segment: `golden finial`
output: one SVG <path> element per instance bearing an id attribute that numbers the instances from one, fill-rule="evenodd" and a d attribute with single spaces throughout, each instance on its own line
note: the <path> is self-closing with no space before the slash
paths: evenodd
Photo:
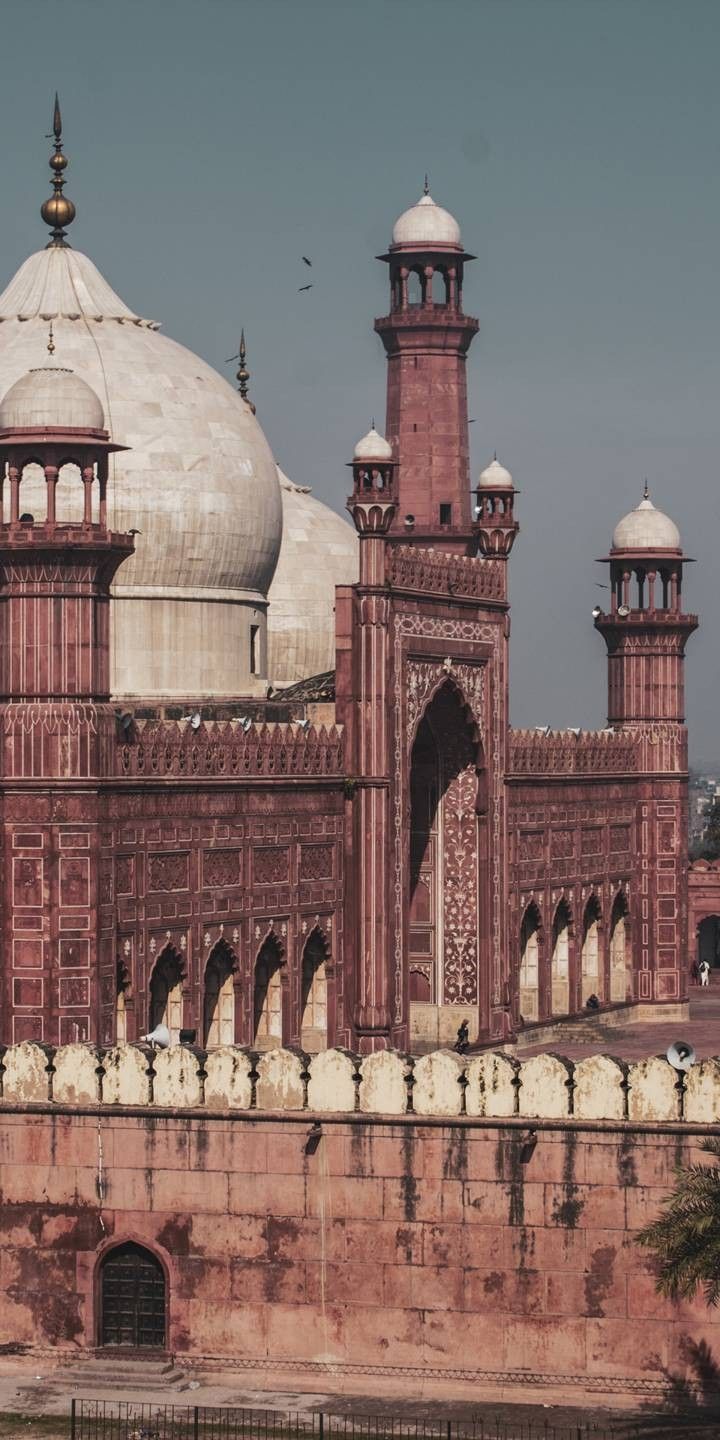
<path id="1" fill-rule="evenodd" d="M 644 486 L 643 499 L 647 500 L 650 496 L 649 487 L 647 479 L 644 480 Z"/>
<path id="2" fill-rule="evenodd" d="M 424 190 L 423 192 L 425 196 L 429 196 L 429 182 L 428 175 L 426 172 L 424 182 Z"/>
<path id="3" fill-rule="evenodd" d="M 46 138 L 54 138 L 54 150 L 49 162 L 52 173 L 53 195 L 41 205 L 41 215 L 46 224 L 51 225 L 51 238 L 46 248 L 66 246 L 65 229 L 75 218 L 76 211 L 73 202 L 63 195 L 64 181 L 63 175 L 68 163 L 62 148 L 62 120 L 57 92 L 55 97 L 52 126 L 52 135 Z"/>
<path id="4" fill-rule="evenodd" d="M 48 353 L 50 357 L 54 356 L 55 349 L 52 320 L 50 321 L 47 348 Z"/>
<path id="5" fill-rule="evenodd" d="M 246 345 L 243 328 L 241 331 L 241 335 L 238 354 L 239 366 L 236 376 L 238 383 L 239 392 L 243 400 L 247 403 L 254 414 L 256 406 L 248 399 L 248 385 L 250 373 L 246 363 Z"/>

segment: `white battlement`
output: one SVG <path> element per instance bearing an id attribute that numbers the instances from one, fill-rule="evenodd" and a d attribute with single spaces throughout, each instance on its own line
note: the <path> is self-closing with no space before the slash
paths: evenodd
<path id="1" fill-rule="evenodd" d="M 155 1052 L 146 1045 L 124 1045 L 104 1050 L 82 1043 L 55 1048 L 27 1041 L 5 1049 L 0 1066 L 0 1108 L 21 1105 L 137 1107 L 203 1110 L 211 1113 L 245 1111 L 334 1113 L 388 1116 L 510 1118 L 647 1123 L 720 1124 L 720 1058 L 706 1059 L 682 1076 L 661 1056 L 629 1064 L 602 1054 L 575 1062 L 551 1053 L 520 1059 L 496 1051 L 463 1057 L 451 1050 L 439 1050 L 416 1059 L 386 1050 L 361 1058 L 336 1048 L 311 1056 L 281 1048 L 258 1054 L 239 1047 L 222 1047 L 206 1053 L 183 1045 Z"/>

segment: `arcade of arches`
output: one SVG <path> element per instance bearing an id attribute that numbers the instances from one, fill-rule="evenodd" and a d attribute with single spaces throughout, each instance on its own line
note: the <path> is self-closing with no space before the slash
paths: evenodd
<path id="1" fill-rule="evenodd" d="M 522 918 L 519 939 L 519 998 L 520 1016 L 524 1024 L 561 1016 L 594 1003 L 593 996 L 600 1004 L 608 998 L 612 1004 L 623 1004 L 632 998 L 632 958 L 628 900 L 625 891 L 619 890 L 612 900 L 608 941 L 604 944 L 603 908 L 599 896 L 593 891 L 583 909 L 580 947 L 575 945 L 572 907 L 564 896 L 557 903 L 553 918 L 550 956 L 546 963 L 543 921 L 538 904 L 533 900 L 527 905 Z M 580 1007 L 575 1001 L 579 991 Z"/>
<path id="2" fill-rule="evenodd" d="M 315 1053 L 328 1045 L 328 990 L 332 972 L 330 942 L 318 923 L 313 926 L 303 942 L 296 972 L 288 966 L 284 945 L 272 929 L 264 938 L 256 954 L 251 972 L 245 972 L 234 949 L 222 938 L 211 949 L 203 969 L 200 1010 L 202 1020 L 196 1038 L 206 1050 L 234 1044 L 248 1044 L 261 1051 L 297 1042 L 309 1053 Z M 148 1016 L 138 1016 L 137 1033 L 150 1032 L 163 1025 L 169 1030 L 172 1044 L 178 1043 L 181 1032 L 189 1022 L 192 1008 L 188 1001 L 187 973 L 183 956 L 169 944 L 158 955 L 150 975 Z M 116 1008 L 116 1033 L 119 1044 L 130 1039 L 128 1017 L 133 1004 L 128 971 L 119 963 L 117 973 Z"/>

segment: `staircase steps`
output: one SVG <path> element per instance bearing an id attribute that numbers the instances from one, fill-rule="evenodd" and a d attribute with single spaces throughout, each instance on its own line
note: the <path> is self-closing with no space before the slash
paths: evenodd
<path id="1" fill-rule="evenodd" d="M 167 1391 L 177 1392 L 188 1388 L 190 1377 L 187 1372 L 179 1367 L 171 1355 L 156 1359 L 135 1359 L 131 1357 L 107 1354 L 100 1357 L 91 1357 L 63 1367 L 55 1376 L 55 1380 L 75 1390 L 126 1392 Z"/>

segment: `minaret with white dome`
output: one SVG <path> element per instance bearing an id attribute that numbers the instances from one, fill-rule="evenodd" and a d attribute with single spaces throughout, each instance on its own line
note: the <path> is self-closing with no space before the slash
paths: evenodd
<path id="1" fill-rule="evenodd" d="M 615 727 L 653 722 L 669 722 L 684 729 L 684 652 L 687 639 L 697 627 L 697 617 L 682 612 L 682 571 L 687 558 L 683 553 L 679 530 L 673 520 L 654 505 L 646 482 L 640 503 L 619 521 L 614 531 L 609 555 L 611 604 L 610 613 L 595 611 L 595 627 L 604 636 L 608 649 L 608 722 Z M 681 745 L 676 756 L 681 762 Z"/>
<path id="2" fill-rule="evenodd" d="M 472 257 L 464 250 L 457 220 L 430 196 L 427 179 L 422 197 L 395 221 L 390 248 L 380 257 L 389 265 L 390 312 L 374 323 L 388 356 L 386 435 L 397 464 L 397 507 L 390 530 L 403 532 L 412 543 L 423 543 L 423 538 L 433 536 L 433 543 L 447 550 L 463 550 L 471 540 L 471 512 L 466 374 L 465 359 L 470 344 L 479 327 L 477 320 L 463 313 L 462 301 L 464 264 Z M 408 534 L 407 515 L 413 516 L 412 534 Z"/>

